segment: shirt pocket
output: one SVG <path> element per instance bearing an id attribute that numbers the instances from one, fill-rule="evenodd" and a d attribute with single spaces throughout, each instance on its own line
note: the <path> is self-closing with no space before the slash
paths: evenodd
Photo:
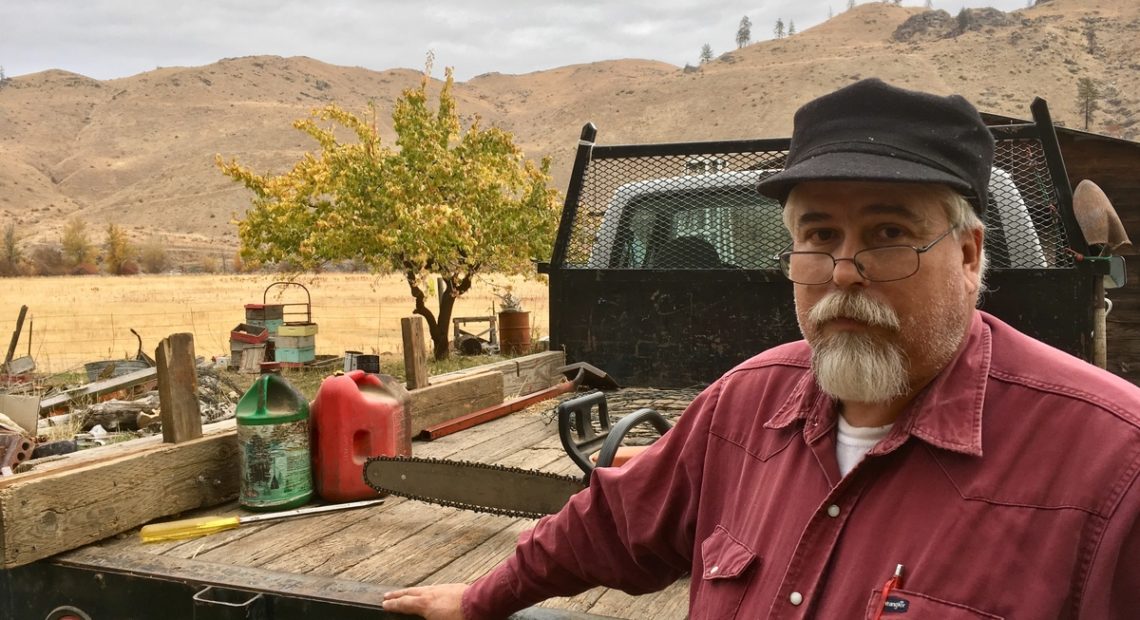
<path id="1" fill-rule="evenodd" d="M 923 620 L 927 619 L 950 620 L 1004 620 L 1003 616 L 991 614 L 966 605 L 945 600 L 903 589 L 893 589 L 889 595 L 881 616 L 882 620 Z M 873 592 L 868 602 L 865 618 L 875 619 L 882 592 L 879 588 Z"/>
<path id="2" fill-rule="evenodd" d="M 757 554 L 727 531 L 724 527 L 718 525 L 714 530 L 701 544 L 702 574 L 692 603 L 691 620 L 735 618 L 751 580 L 750 577 L 759 561 Z"/>

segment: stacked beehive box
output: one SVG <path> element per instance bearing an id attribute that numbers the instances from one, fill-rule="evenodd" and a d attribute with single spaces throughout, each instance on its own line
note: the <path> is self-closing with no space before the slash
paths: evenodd
<path id="1" fill-rule="evenodd" d="M 279 328 L 284 322 L 284 304 L 245 304 L 245 323 L 251 325 L 266 327 L 270 338 L 276 337 Z"/>
<path id="2" fill-rule="evenodd" d="M 269 332 L 265 326 L 242 323 L 231 330 L 230 339 L 230 368 L 239 370 L 243 372 L 258 372 L 260 363 L 270 358 L 267 351 Z"/>
<path id="3" fill-rule="evenodd" d="M 277 334 L 274 338 L 275 344 L 275 361 L 290 364 L 302 364 L 313 361 L 315 357 L 315 337 L 318 331 L 318 326 L 314 323 L 301 323 L 297 324 L 284 324 L 278 327 Z"/>

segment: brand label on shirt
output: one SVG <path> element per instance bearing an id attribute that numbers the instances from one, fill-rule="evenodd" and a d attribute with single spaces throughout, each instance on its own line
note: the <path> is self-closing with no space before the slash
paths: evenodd
<path id="1" fill-rule="evenodd" d="M 887 600 L 884 603 L 884 613 L 906 613 L 909 608 L 909 600 L 893 596 L 888 596 Z"/>

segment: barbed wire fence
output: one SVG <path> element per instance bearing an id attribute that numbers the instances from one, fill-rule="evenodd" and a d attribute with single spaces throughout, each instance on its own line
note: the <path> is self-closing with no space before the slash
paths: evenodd
<path id="1" fill-rule="evenodd" d="M 59 374 L 81 371 L 85 363 L 98 360 L 133 359 L 139 351 L 153 357 L 160 341 L 173 333 L 189 332 L 194 336 L 196 355 L 207 360 L 230 356 L 230 332 L 245 322 L 244 307 L 218 307 L 204 303 L 200 306 L 189 304 L 176 311 L 137 309 L 96 310 L 79 314 L 44 311 L 30 311 L 15 352 L 16 357 L 27 355 L 34 358 L 38 372 Z M 317 323 L 316 350 L 319 355 L 342 355 L 346 351 L 402 356 L 401 318 L 412 315 L 413 305 L 409 302 L 352 306 L 312 304 L 312 322 Z M 531 299 L 526 305 L 531 314 L 532 342 L 548 334 L 548 301 Z M 493 310 L 464 303 L 461 297 L 451 318 L 487 315 Z M 10 328 L 0 330 L 0 337 L 7 342 Z"/>

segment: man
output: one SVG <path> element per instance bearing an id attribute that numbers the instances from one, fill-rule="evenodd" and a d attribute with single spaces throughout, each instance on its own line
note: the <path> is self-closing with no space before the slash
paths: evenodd
<path id="1" fill-rule="evenodd" d="M 781 200 L 794 244 L 779 260 L 794 285 L 797 315 L 805 340 L 771 349 L 731 370 L 697 398 L 672 431 L 624 468 L 596 470 L 590 488 L 520 538 L 514 557 L 473 584 L 406 589 L 388 595 L 384 609 L 440 618 L 499 618 L 550 596 L 574 594 L 597 584 L 639 593 L 657 590 L 691 573 L 690 618 L 1140 618 L 1140 389 L 1020 333 L 976 308 L 985 270 L 983 223 L 994 142 L 975 109 L 961 97 L 938 97 L 864 80 L 809 103 L 798 111 L 785 171 L 762 182 L 760 192 Z"/>

